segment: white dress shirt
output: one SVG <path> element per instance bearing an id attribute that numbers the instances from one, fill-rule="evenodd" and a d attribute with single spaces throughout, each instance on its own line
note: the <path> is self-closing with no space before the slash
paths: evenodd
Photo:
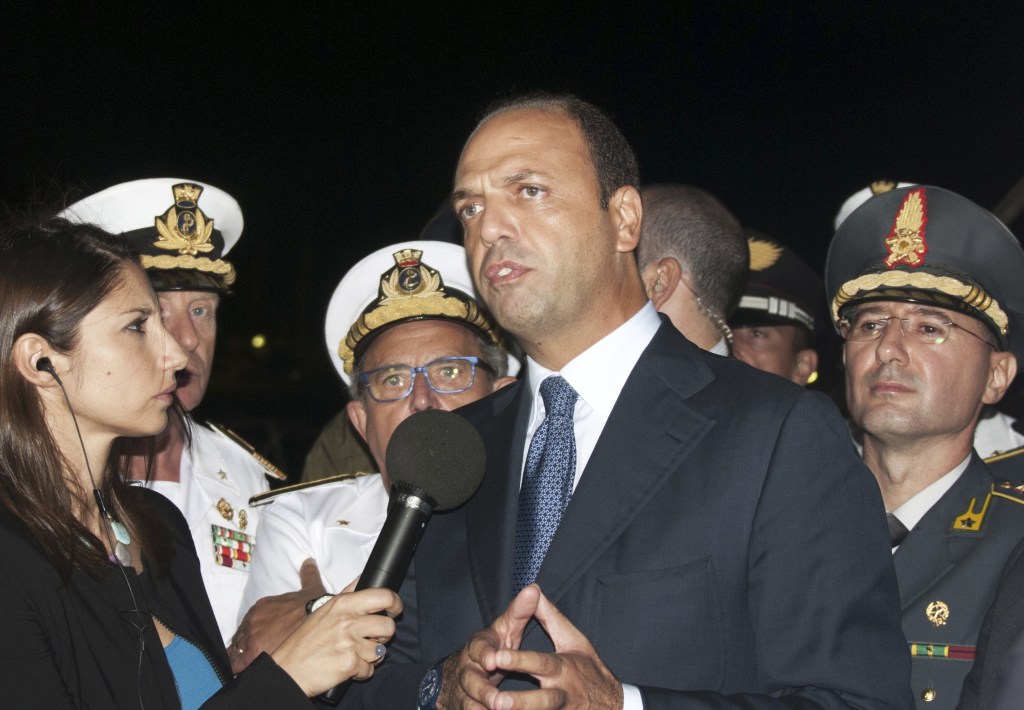
<path id="1" fill-rule="evenodd" d="M 527 363 L 532 404 L 523 457 L 524 465 L 532 438 L 544 419 L 545 411 L 543 399 L 539 393 L 541 382 L 550 375 L 560 374 L 578 394 L 574 412 L 574 430 L 576 442 L 576 471 L 574 485 L 575 489 L 625 383 L 643 352 L 662 323 L 652 303 L 648 301 L 634 316 L 564 366 L 557 374 L 528 358 Z M 638 687 L 623 683 L 624 699 L 623 710 L 642 710 L 644 704 Z"/>
<path id="2" fill-rule="evenodd" d="M 924 516 L 956 482 L 966 469 L 971 459 L 971 453 L 957 466 L 949 472 L 916 494 L 895 510 L 891 512 L 910 532 Z M 899 546 L 892 548 L 894 554 Z"/>

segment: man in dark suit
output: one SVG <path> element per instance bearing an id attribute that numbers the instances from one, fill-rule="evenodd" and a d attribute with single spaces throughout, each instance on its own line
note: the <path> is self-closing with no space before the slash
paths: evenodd
<path id="1" fill-rule="evenodd" d="M 1024 494 L 1012 484 L 996 479 L 971 447 L 982 406 L 998 403 L 1014 378 L 1022 348 L 1021 329 L 1024 324 L 1024 253 L 1013 234 L 988 212 L 960 196 L 940 188 L 915 185 L 873 196 L 842 223 L 831 244 L 825 278 L 834 318 L 844 339 L 847 401 L 853 421 L 863 430 L 863 458 L 878 482 L 890 519 L 894 562 L 899 583 L 904 629 L 912 658 L 912 684 L 919 708 L 954 708 L 974 658 L 977 636 L 1008 554 L 1024 536 Z"/>
<path id="2" fill-rule="evenodd" d="M 529 357 L 527 378 L 461 411 L 477 426 L 488 448 L 487 472 L 480 490 L 464 508 L 432 518 L 402 590 L 406 610 L 391 651 L 371 682 L 351 687 L 346 701 L 354 706 L 442 708 L 909 707 L 909 665 L 898 623 L 897 595 L 877 488 L 853 452 L 844 423 L 827 399 L 734 361 L 705 353 L 682 337 L 646 300 L 634 254 L 642 216 L 635 158 L 618 129 L 594 107 L 572 97 L 536 96 L 505 103 L 488 114 L 465 145 L 456 174 L 453 201 L 466 230 L 466 246 L 478 292 L 505 327 L 517 336 Z"/>

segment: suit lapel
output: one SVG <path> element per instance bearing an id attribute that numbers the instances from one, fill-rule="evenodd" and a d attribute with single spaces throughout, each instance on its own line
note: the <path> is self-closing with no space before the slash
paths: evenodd
<path id="1" fill-rule="evenodd" d="M 668 479 L 682 468 L 686 457 L 711 428 L 714 423 L 685 400 L 714 378 L 695 347 L 685 342 L 672 327 L 663 325 L 629 377 L 612 411 L 562 520 L 536 579 L 548 597 L 557 603 L 561 597 L 615 541 Z M 681 363 L 680 353 L 688 356 Z"/>
<path id="2" fill-rule="evenodd" d="M 499 615 L 509 603 L 512 586 L 513 550 L 524 442 L 530 411 L 529 384 L 525 376 L 519 382 L 504 389 L 494 396 L 492 409 L 477 420 L 480 432 L 487 445 L 487 468 L 481 487 L 464 509 L 467 520 L 467 541 L 470 570 L 483 619 L 488 623 Z"/>
<path id="3" fill-rule="evenodd" d="M 974 455 L 968 467 L 957 481 L 927 513 L 907 536 L 893 557 L 897 574 L 902 608 L 906 609 L 916 602 L 919 596 L 932 587 L 967 555 L 984 535 L 984 525 L 976 532 L 959 532 L 952 528 L 954 520 L 965 513 L 972 502 L 975 510 L 980 511 L 991 490 L 992 477 L 978 457 Z"/>

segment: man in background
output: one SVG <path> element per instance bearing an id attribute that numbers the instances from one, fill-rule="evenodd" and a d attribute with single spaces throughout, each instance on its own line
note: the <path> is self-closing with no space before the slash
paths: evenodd
<path id="1" fill-rule="evenodd" d="M 1024 495 L 1013 484 L 996 479 L 971 446 L 982 407 L 998 403 L 1016 375 L 1018 358 L 1024 350 L 1024 252 L 1014 236 L 990 213 L 957 194 L 936 187 L 916 185 L 887 191 L 867 200 L 842 223 L 831 244 L 826 269 L 826 288 L 831 297 L 831 314 L 844 340 L 847 402 L 853 422 L 863 431 L 863 459 L 878 483 L 888 513 L 893 559 L 899 583 L 903 626 L 912 658 L 912 685 L 919 708 L 955 708 L 963 682 L 974 659 L 978 634 L 1007 557 L 1024 535 Z"/>
<path id="2" fill-rule="evenodd" d="M 410 415 L 428 409 L 453 410 L 478 399 L 511 382 L 503 337 L 476 301 L 463 247 L 435 241 L 413 241 L 382 248 L 355 264 L 338 285 L 328 307 L 325 330 L 329 357 L 351 393 L 345 410 L 353 428 L 368 445 L 380 473 L 357 476 L 342 474 L 260 495 L 260 504 L 271 503 L 262 515 L 260 547 L 242 609 L 249 610 L 228 650 L 234 671 L 239 672 L 263 651 L 272 651 L 320 601 L 336 593 L 360 575 L 385 520 L 391 485 L 385 465 L 387 446 L 396 427 Z M 518 370 L 518 362 L 513 361 L 512 375 Z"/>
<path id="3" fill-rule="evenodd" d="M 644 216 L 637 253 L 645 291 L 658 311 L 667 315 L 675 327 L 699 347 L 721 355 L 728 355 L 731 336 L 727 321 L 740 300 L 747 278 L 748 254 L 746 242 L 739 222 L 720 201 L 705 191 L 692 186 L 668 184 L 656 184 L 643 187 Z"/>
<path id="4" fill-rule="evenodd" d="M 738 307 L 728 321 L 733 335 L 733 356 L 761 370 L 781 376 L 803 386 L 818 378 L 819 354 L 815 346 L 816 334 L 825 319 L 824 304 L 824 287 L 819 276 L 790 249 L 778 241 L 756 232 L 748 232 L 750 260 L 750 275 Z"/>
<path id="5" fill-rule="evenodd" d="M 240 237 L 244 223 L 240 207 L 229 194 L 211 185 L 183 179 L 157 178 L 119 184 L 79 201 L 61 213 L 70 220 L 96 223 L 111 233 L 123 233 L 140 252 L 142 264 L 158 296 L 164 325 L 190 357 L 186 368 L 178 373 L 176 396 L 187 413 L 199 406 L 209 383 L 216 342 L 218 312 L 222 296 L 228 295 L 236 277 L 235 268 L 223 258 Z M 256 541 L 259 513 L 248 506 L 249 497 L 268 489 L 268 474 L 283 479 L 285 475 L 222 432 L 171 416 L 167 429 L 159 435 L 147 469 L 147 451 L 131 459 L 129 476 L 170 498 L 182 512 L 192 532 L 202 576 L 226 646 L 234 631 Z"/>

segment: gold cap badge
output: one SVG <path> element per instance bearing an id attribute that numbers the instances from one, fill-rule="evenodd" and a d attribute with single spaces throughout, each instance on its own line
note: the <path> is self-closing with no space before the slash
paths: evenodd
<path id="1" fill-rule="evenodd" d="M 214 220 L 206 216 L 197 204 L 203 190 L 203 186 L 187 183 L 172 185 L 174 203 L 165 212 L 154 219 L 158 239 L 151 244 L 155 247 L 175 254 L 142 255 L 143 268 L 172 269 L 191 269 L 215 274 L 221 277 L 226 285 L 232 285 L 236 278 L 234 267 L 226 261 L 197 256 L 213 251 L 215 247 L 211 240 L 214 228 Z"/>
<path id="2" fill-rule="evenodd" d="M 891 231 L 884 241 L 890 254 L 885 261 L 886 266 L 893 268 L 896 264 L 903 263 L 915 267 L 923 263 L 923 258 L 927 251 L 925 235 L 925 227 L 927 220 L 927 212 L 925 192 L 922 188 L 907 193 L 900 209 L 897 214 Z"/>
<path id="3" fill-rule="evenodd" d="M 347 335 L 339 345 L 338 352 L 343 362 L 345 373 L 352 374 L 358 351 L 369 342 L 369 336 L 382 329 L 405 321 L 436 318 L 453 320 L 474 328 L 496 345 L 502 342 L 493 324 L 473 298 L 453 289 L 447 289 L 439 272 L 421 261 L 423 252 L 416 249 L 403 249 L 393 254 L 395 265 L 381 276 L 378 296 L 363 312 L 349 330 Z"/>
<path id="4" fill-rule="evenodd" d="M 750 270 L 757 272 L 767 269 L 774 265 L 779 259 L 783 252 L 782 247 L 767 241 L 754 238 L 748 238 L 748 244 L 750 252 Z"/>

